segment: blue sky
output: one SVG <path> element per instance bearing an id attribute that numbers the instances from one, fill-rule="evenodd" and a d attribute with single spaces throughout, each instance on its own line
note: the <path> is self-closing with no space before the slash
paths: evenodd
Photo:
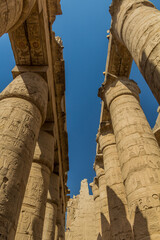
<path id="1" fill-rule="evenodd" d="M 109 6 L 112 0 L 61 0 L 63 15 L 57 17 L 55 22 L 53 25 L 53 29 L 57 35 L 62 37 L 64 48 L 64 53 L 66 77 L 66 101 L 67 123 L 69 146 L 69 152 L 70 170 L 68 174 L 68 185 L 71 191 L 71 196 L 79 193 L 80 181 L 85 178 L 87 178 L 89 183 L 92 182 L 94 175 L 93 166 L 96 150 L 96 136 L 99 124 L 101 101 L 97 96 L 98 89 L 104 80 L 103 71 L 104 73 L 107 54 L 108 41 L 106 37 L 107 31 L 110 27 L 111 18 L 109 12 Z M 157 115 L 157 109 L 158 105 L 146 83 L 134 63 L 133 65 L 130 78 L 134 79 L 138 84 L 141 90 L 141 104 L 144 111 L 151 126 L 153 128 Z M 10 82 L 12 81 L 11 71 L 15 64 L 9 41 L 6 34 L 0 38 L 0 70 L 1 74 L 0 91 Z M 154 0 L 152 1 L 160 10 L 160 5 L 159 0 Z"/>

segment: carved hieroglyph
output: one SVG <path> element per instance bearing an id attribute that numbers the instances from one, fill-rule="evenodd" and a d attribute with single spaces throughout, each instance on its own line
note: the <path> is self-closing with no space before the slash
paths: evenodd
<path id="1" fill-rule="evenodd" d="M 97 136 L 97 140 L 99 144 L 101 150 L 103 154 L 103 160 L 105 173 L 108 203 L 109 214 L 110 220 L 111 238 L 112 240 L 116 240 L 117 238 L 122 239 L 128 240 L 133 239 L 132 233 L 131 226 L 128 220 L 128 209 L 125 190 L 123 183 L 122 175 L 121 171 L 120 166 L 115 139 L 112 128 L 110 120 L 109 121 L 101 122 L 99 132 Z"/>
<path id="2" fill-rule="evenodd" d="M 96 157 L 95 161 L 94 168 L 96 172 L 96 176 L 98 177 L 99 188 L 100 198 L 100 202 L 101 220 L 101 226 L 102 240 L 111 240 L 110 229 L 110 222 L 108 204 L 108 199 L 106 186 L 106 182 L 104 168 L 103 159 L 103 155 L 101 154 L 97 154 Z"/>
<path id="3" fill-rule="evenodd" d="M 36 142 L 39 132 L 40 127 L 45 118 L 46 114 L 48 95 L 48 90 L 46 82 L 39 75 L 31 73 L 25 73 L 18 76 L 0 95 L 0 172 L 0 235 L 2 239 L 14 240 L 17 222 L 19 215 L 31 166 Z"/>
<path id="4" fill-rule="evenodd" d="M 23 23 L 26 19 L 30 13 L 36 1 L 37 0 L 0 0 L 0 36 L 1 36 L 11 30 L 12 26 L 15 29 Z"/>
<path id="5" fill-rule="evenodd" d="M 42 239 L 45 240 L 54 240 L 55 232 L 56 221 L 57 215 L 57 210 L 59 198 L 59 177 L 57 174 L 53 173 L 52 172 L 50 179 L 50 184 L 47 199 L 46 207 L 44 224 L 43 229 L 43 235 Z"/>
<path id="6" fill-rule="evenodd" d="M 148 123 L 139 103 L 139 94 L 140 90 L 135 82 L 126 78 L 120 78 L 111 83 L 106 83 L 103 87 L 103 98 L 107 104 L 110 111 L 117 147 L 122 173 L 124 183 L 128 202 L 130 216 L 133 224 L 134 238 L 137 240 L 160 239 L 160 215 L 159 208 L 160 202 L 159 198 L 160 186 L 160 169 L 159 165 L 160 157 L 160 152 L 158 144 Z"/>
<path id="7" fill-rule="evenodd" d="M 154 5 L 150 2 L 146 0 L 113 0 L 110 10 L 112 17 L 112 27 L 111 27 L 113 35 L 117 37 L 128 49 L 145 79 L 150 88 L 158 102 L 160 105 L 160 64 L 159 66 L 160 58 L 160 31 L 159 27 L 160 21 L 160 14 L 159 10 L 155 9 Z"/>
<path id="8" fill-rule="evenodd" d="M 15 240 L 19 240 L 27 238 L 28 239 L 42 239 L 43 226 L 45 213 L 46 204 L 51 172 L 53 170 L 54 156 L 54 137 L 51 135 L 41 130 L 38 139 L 36 146 L 32 165 L 24 198 L 22 206 L 19 220 Z"/>

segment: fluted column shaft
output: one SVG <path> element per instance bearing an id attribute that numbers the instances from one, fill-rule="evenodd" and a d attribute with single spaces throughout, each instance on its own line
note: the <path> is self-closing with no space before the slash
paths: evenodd
<path id="1" fill-rule="evenodd" d="M 95 212 L 96 217 L 95 215 L 96 229 L 96 236 L 97 236 L 96 240 L 98 239 L 99 240 L 101 239 L 101 234 L 102 236 L 101 229 L 101 209 L 100 205 L 101 207 L 100 195 L 99 190 L 98 181 L 97 177 L 95 177 L 93 183 L 90 184 L 90 186 L 91 186 L 94 199 L 96 211 Z"/>
<path id="2" fill-rule="evenodd" d="M 11 1 L 5 0 L 0 0 L 0 36 L 1 36 L 5 33 L 9 32 L 11 30 L 15 29 L 23 23 L 26 19 L 30 13 L 36 1 L 37 0 L 9 0 Z"/>
<path id="3" fill-rule="evenodd" d="M 108 122 L 103 122 L 101 123 L 99 132 L 97 138 L 100 148 L 103 154 L 103 159 L 104 167 L 107 189 L 108 204 L 110 221 L 111 229 L 111 238 L 112 240 L 116 240 L 118 235 L 120 239 L 122 238 L 127 240 L 132 239 L 133 239 L 132 232 L 130 224 L 128 220 L 128 209 L 125 190 L 123 182 L 117 150 L 115 139 L 110 121 L 106 121 Z"/>
<path id="4" fill-rule="evenodd" d="M 139 93 L 140 91 L 137 85 L 134 81 L 123 78 L 119 78 L 109 85 L 109 83 L 104 86 L 104 99 L 106 102 L 110 111 L 113 127 L 116 139 L 118 153 L 121 166 L 123 181 L 124 181 L 130 214 L 131 219 L 134 224 L 133 228 L 134 228 L 135 239 L 143 240 L 154 239 L 160 239 L 160 214 L 158 210 L 160 203 L 159 197 L 160 187 L 160 169 L 159 165 L 160 157 L 160 152 L 158 144 L 147 121 L 139 103 Z"/>
<path id="5" fill-rule="evenodd" d="M 57 174 L 53 173 L 52 172 L 50 180 L 50 184 L 48 193 L 46 207 L 44 224 L 43 229 L 43 235 L 42 239 L 45 240 L 54 240 L 55 234 L 55 228 L 56 224 L 57 212 L 59 196 L 59 177 Z"/>
<path id="6" fill-rule="evenodd" d="M 154 5 L 150 2 L 146 0 L 120 0 L 122 1 L 113 0 L 110 10 L 112 17 L 112 31 L 113 35 L 117 37 L 128 49 L 145 79 L 158 102 L 160 105 L 160 63 L 159 65 L 160 59 L 159 55 L 160 51 L 160 30 L 159 26 L 160 22 L 160 14 L 159 10 L 155 9 Z"/>
<path id="7" fill-rule="evenodd" d="M 40 127 L 45 118 L 47 109 L 48 91 L 46 82 L 38 74 L 28 73 L 23 73 L 16 78 L 0 95 L 0 235 L 2 239 L 13 240 L 15 233 L 20 211 L 31 166 L 36 142 L 39 133 Z"/>
<path id="8" fill-rule="evenodd" d="M 39 240 L 42 239 L 43 226 L 44 220 L 46 203 L 47 199 L 47 193 L 49 188 L 50 176 L 53 169 L 54 157 L 54 137 L 46 132 L 41 130 L 38 139 L 35 150 L 33 161 L 25 194 L 22 206 L 16 235 L 15 239 L 20 240 L 27 237 L 27 238 Z"/>
<path id="9" fill-rule="evenodd" d="M 98 154 L 96 157 L 95 161 L 94 168 L 96 172 L 97 178 L 98 176 L 99 188 L 100 198 L 101 208 L 100 206 L 101 214 L 101 225 L 102 239 L 106 240 L 110 240 L 110 221 L 109 216 L 108 201 L 107 197 L 106 182 L 104 169 L 103 160 L 103 156 L 102 154 Z"/>

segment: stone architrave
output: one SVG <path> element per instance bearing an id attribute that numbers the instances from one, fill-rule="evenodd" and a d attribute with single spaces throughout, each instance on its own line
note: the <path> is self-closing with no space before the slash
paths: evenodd
<path id="1" fill-rule="evenodd" d="M 111 121 L 107 121 L 101 122 L 99 131 L 97 137 L 97 141 L 103 154 L 103 159 L 105 175 L 106 180 L 107 192 L 108 204 L 110 221 L 111 237 L 112 240 L 116 240 L 118 235 L 119 239 L 129 240 L 133 239 L 132 231 L 130 223 L 128 219 L 128 209 L 125 190 L 123 182 L 117 150 L 114 133 L 112 128 Z"/>
<path id="2" fill-rule="evenodd" d="M 101 235 L 102 237 L 101 228 L 101 202 L 98 183 L 98 179 L 96 176 L 91 184 L 90 184 L 92 191 L 95 204 L 95 218 L 96 234 L 96 240 L 100 240 L 102 238 Z"/>
<path id="3" fill-rule="evenodd" d="M 56 224 L 57 212 L 59 197 L 59 177 L 57 174 L 53 173 L 52 172 L 50 179 L 50 184 L 47 199 L 46 207 L 44 224 L 43 229 L 43 235 L 42 239 L 45 240 L 54 240 L 55 234 L 55 228 Z"/>
<path id="4" fill-rule="evenodd" d="M 44 222 L 45 212 L 47 197 L 49 186 L 51 171 L 53 171 L 54 157 L 54 137 L 50 134 L 46 132 L 41 130 L 38 139 L 35 150 L 33 161 L 25 194 L 22 206 L 19 220 L 15 240 L 19 240 L 27 238 L 28 239 L 42 239 L 43 227 Z"/>
<path id="5" fill-rule="evenodd" d="M 101 90 L 101 97 L 106 103 L 110 111 L 117 147 L 125 189 L 127 197 L 130 217 L 133 224 L 134 238 L 137 240 L 160 239 L 160 214 L 159 210 L 160 202 L 159 198 L 160 188 L 160 150 L 157 142 L 139 103 L 139 95 L 140 91 L 137 85 L 134 81 L 123 77 L 117 79 L 113 82 L 104 84 Z"/>
<path id="6" fill-rule="evenodd" d="M 111 239 L 110 232 L 110 222 L 109 215 L 108 202 L 107 195 L 106 182 L 104 168 L 103 159 L 103 155 L 101 154 L 97 154 L 95 160 L 94 167 L 98 181 L 99 185 L 100 201 L 101 207 L 100 205 L 101 219 L 101 226 L 102 240 L 109 240 Z"/>
<path id="7" fill-rule="evenodd" d="M 112 25 L 111 30 L 113 35 L 126 46 L 136 63 L 138 67 L 145 79 L 151 90 L 160 105 L 160 63 L 160 27 L 159 29 L 160 21 L 160 11 L 156 9 L 152 3 L 146 0 L 113 0 L 112 4 L 110 8 L 110 12 L 112 16 Z"/>
<path id="8" fill-rule="evenodd" d="M 0 95 L 0 235 L 2 239 L 13 240 L 15 235 L 17 223 L 26 187 L 33 158 L 34 151 L 40 128 L 46 116 L 48 93 L 47 84 L 42 77 L 37 74 L 27 72 L 20 75 L 9 85 L 3 91 Z"/>
<path id="9" fill-rule="evenodd" d="M 0 36 L 1 36 L 5 33 L 9 32 L 11 30 L 15 29 L 19 26 L 26 20 L 32 9 L 36 1 L 37 0 L 0 0 Z"/>

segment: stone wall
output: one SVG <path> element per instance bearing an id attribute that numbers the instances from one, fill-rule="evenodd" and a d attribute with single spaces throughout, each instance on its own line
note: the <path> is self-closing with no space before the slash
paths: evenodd
<path id="1" fill-rule="evenodd" d="M 93 195 L 89 195 L 89 193 L 88 184 L 86 179 L 82 180 L 81 185 L 80 194 L 76 196 L 73 197 L 73 199 L 70 199 L 67 206 L 67 213 L 66 234 L 66 240 L 76 239 L 77 240 L 91 240 L 95 239 L 96 235 L 96 230 L 95 232 L 96 227 L 95 216 L 95 204 L 93 199 Z"/>

